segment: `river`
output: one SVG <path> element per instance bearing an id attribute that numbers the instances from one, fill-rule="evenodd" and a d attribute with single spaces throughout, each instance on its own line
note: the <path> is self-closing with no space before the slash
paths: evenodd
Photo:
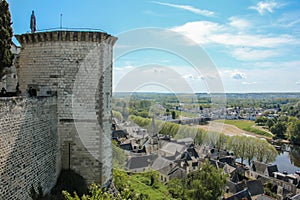
<path id="1" fill-rule="evenodd" d="M 275 162 L 274 160 L 273 164 L 277 164 L 279 172 L 287 171 L 288 173 L 292 173 L 292 174 L 296 171 L 300 171 L 300 147 L 298 146 L 288 146 L 286 145 L 283 151 L 280 151 L 278 157 L 277 155 Z"/>

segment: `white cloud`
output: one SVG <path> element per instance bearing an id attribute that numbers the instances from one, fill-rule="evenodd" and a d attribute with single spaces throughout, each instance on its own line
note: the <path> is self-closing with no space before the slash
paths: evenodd
<path id="1" fill-rule="evenodd" d="M 214 12 L 207 10 L 203 10 L 187 5 L 181 5 L 168 3 L 153 1 L 153 3 L 157 4 L 171 7 L 180 9 L 192 12 L 196 14 L 202 15 L 205 16 L 210 17 L 214 15 Z"/>
<path id="2" fill-rule="evenodd" d="M 171 30 L 176 31 L 188 37 L 192 40 L 199 44 L 205 44 L 212 43 L 224 45 L 228 46 L 245 47 L 257 47 L 272 48 L 280 46 L 289 45 L 299 44 L 299 41 L 295 40 L 293 36 L 285 34 L 283 35 L 271 35 L 253 34 L 239 33 L 233 32 L 231 27 L 208 21 L 197 21 L 193 22 L 188 22 L 183 25 L 172 28 Z"/>
<path id="3" fill-rule="evenodd" d="M 232 75 L 233 80 L 234 79 L 239 79 L 237 80 L 242 79 L 246 79 L 246 75 L 243 73 L 236 73 Z"/>
<path id="4" fill-rule="evenodd" d="M 245 29 L 250 27 L 251 25 L 251 23 L 247 20 L 241 18 L 235 17 L 230 17 L 229 20 L 230 21 L 229 24 L 231 26 L 238 29 Z"/>
<path id="5" fill-rule="evenodd" d="M 291 70 L 296 70 L 300 69 L 300 60 L 290 60 L 292 61 L 277 62 L 279 61 L 275 62 L 258 62 L 252 63 L 252 65 L 257 67 L 260 68 L 289 68 Z"/>
<path id="6" fill-rule="evenodd" d="M 189 74 L 185 74 L 181 76 L 185 79 L 196 80 L 204 80 L 205 78 L 203 76 L 199 75 L 195 74 L 197 75 L 194 75 L 190 73 Z"/>
<path id="7" fill-rule="evenodd" d="M 246 73 L 239 71 L 241 70 L 234 69 L 230 70 L 226 69 L 228 70 L 220 70 L 220 73 L 223 78 L 227 79 L 229 78 L 239 80 L 243 79 L 247 79 L 247 77 Z"/>
<path id="8" fill-rule="evenodd" d="M 274 9 L 279 8 L 283 6 L 274 1 L 261 1 L 259 2 L 258 2 L 256 6 L 253 6 L 249 7 L 249 9 L 253 9 L 258 11 L 260 15 L 262 15 L 267 12 L 272 13 L 274 12 Z"/>
<path id="9" fill-rule="evenodd" d="M 208 21 L 196 21 L 194 22 L 189 22 L 181 26 L 175 27 L 170 30 L 172 30 L 180 33 L 188 37 L 192 40 L 199 44 L 205 44 L 213 42 L 210 38 L 211 36 L 216 34 L 225 28 L 216 23 Z"/>
<path id="10" fill-rule="evenodd" d="M 256 82 L 242 82 L 243 85 L 251 85 L 256 84 Z"/>
<path id="11" fill-rule="evenodd" d="M 296 82 L 296 85 L 300 85 L 300 80 Z"/>
<path id="12" fill-rule="evenodd" d="M 294 27 L 297 28 L 299 27 L 297 26 L 300 22 L 300 15 L 299 10 L 295 10 L 297 11 L 287 12 L 283 13 L 277 21 L 277 23 L 273 25 L 279 27 L 277 26 L 288 28 Z"/>
<path id="13" fill-rule="evenodd" d="M 248 61 L 255 60 L 263 60 L 272 57 L 276 56 L 279 54 L 274 50 L 259 50 L 248 48 L 236 48 L 231 52 L 232 56 L 233 57 L 238 60 Z"/>
<path id="14" fill-rule="evenodd" d="M 216 43 L 233 46 L 237 46 L 258 47 L 264 47 L 271 48 L 276 47 L 281 45 L 292 44 L 294 40 L 292 36 L 288 35 L 269 36 L 267 35 L 259 35 L 239 34 L 225 33 L 221 33 L 219 34 L 213 35 L 211 36 L 211 40 Z"/>
<path id="15" fill-rule="evenodd" d="M 299 19 L 292 21 L 285 26 L 290 27 L 291 27 L 295 25 L 300 23 L 300 19 Z"/>
<path id="16" fill-rule="evenodd" d="M 133 69 L 134 67 L 130 65 L 129 66 L 125 66 L 125 69 Z"/>

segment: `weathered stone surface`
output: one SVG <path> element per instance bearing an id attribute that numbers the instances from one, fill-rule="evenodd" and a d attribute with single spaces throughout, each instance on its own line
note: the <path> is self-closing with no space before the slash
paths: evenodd
<path id="1" fill-rule="evenodd" d="M 46 191 L 53 186 L 61 169 L 71 169 L 83 176 L 88 183 L 96 182 L 104 184 L 111 179 L 112 163 L 111 134 L 111 107 L 112 85 L 112 51 L 116 38 L 101 32 L 55 31 L 51 32 L 17 35 L 16 37 L 22 45 L 17 67 L 21 94 L 27 96 L 30 88 L 36 91 L 37 96 L 42 97 L 44 104 L 37 100 L 37 106 L 24 106 L 30 110 L 20 109 L 16 120 L 15 112 L 11 113 L 7 110 L 0 113 L 7 117 L 1 117 L 2 129 L 0 133 L 0 144 L 6 145 L 6 153 L 0 153 L 1 159 L 0 165 L 5 168 L 2 176 L 0 192 L 8 191 L 2 195 L 8 199 L 15 197 L 12 192 L 25 195 L 28 190 L 28 184 L 41 182 Z M 23 148 L 25 155 L 31 155 L 33 159 L 27 159 L 32 165 L 36 165 L 38 171 L 30 171 L 31 166 L 25 166 L 26 170 L 18 170 L 20 166 L 2 164 L 2 155 L 8 155 L 4 160 L 9 163 L 20 159 L 18 151 L 14 151 L 14 147 L 2 140 L 4 133 L 9 139 L 17 138 L 20 143 L 26 144 L 29 148 Z M 40 145 L 46 143 L 45 147 L 53 143 L 57 144 L 45 154 L 43 149 Z M 42 119 L 50 121 L 57 121 L 53 125 L 54 129 L 45 124 L 41 125 Z M 14 129 L 12 125 L 8 126 L 11 121 L 17 121 L 18 128 Z M 53 132 L 56 139 L 46 135 Z M 18 106 L 12 106 L 11 110 L 18 110 Z M 11 129 L 14 130 L 15 135 L 10 135 Z M 14 158 L 8 156 L 12 150 Z M 44 166 L 46 171 L 42 171 L 39 167 Z M 51 106 L 47 103 L 47 99 L 52 102 Z M 36 148 L 31 152 L 32 144 Z M 35 137 L 30 138 L 30 131 Z M 34 100 L 23 100 L 28 103 Z M 46 174 L 50 179 L 43 178 Z M 21 116 L 22 111 L 27 116 Z M 49 115 L 47 119 L 42 115 Z M 38 137 L 37 133 L 44 135 Z M 48 107 L 52 107 L 51 113 Z"/>
<path id="2" fill-rule="evenodd" d="M 59 164 L 60 156 L 57 129 L 57 102 L 55 97 L 47 98 L 32 99 L 20 98 L 16 99 L 10 98 L 5 99 L 1 98 L 0 103 L 0 190 L 0 199 L 29 199 L 29 191 L 32 183 L 36 189 L 39 181 L 46 193 L 54 186 L 60 170 Z"/>

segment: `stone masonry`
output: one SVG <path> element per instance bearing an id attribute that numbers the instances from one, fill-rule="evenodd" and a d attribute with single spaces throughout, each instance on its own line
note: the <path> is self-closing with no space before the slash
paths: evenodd
<path id="1" fill-rule="evenodd" d="M 0 101 L 0 199 L 29 199 L 29 192 L 32 185 L 37 189 L 39 182 L 46 194 L 55 184 L 60 171 L 59 161 L 60 157 L 57 129 L 57 101 L 55 97 L 48 98 L 36 98 L 32 99 L 22 98 L 1 98 Z"/>
<path id="2" fill-rule="evenodd" d="M 34 91 L 34 95 L 41 96 L 57 96 L 58 135 L 61 158 L 60 164 L 63 169 L 71 169 L 83 176 L 89 183 L 95 182 L 105 184 L 112 178 L 112 171 L 111 124 L 112 69 L 112 54 L 113 46 L 117 38 L 102 32 L 57 31 L 18 35 L 16 36 L 22 47 L 18 63 L 18 73 L 20 88 L 23 95 L 28 95 L 28 91 Z"/>

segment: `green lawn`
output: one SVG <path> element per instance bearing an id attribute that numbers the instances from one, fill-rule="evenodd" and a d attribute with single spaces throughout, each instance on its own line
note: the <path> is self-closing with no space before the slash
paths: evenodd
<path id="1" fill-rule="evenodd" d="M 254 133 L 254 134 L 261 135 L 269 137 L 271 137 L 273 136 L 269 133 L 265 131 L 259 129 L 255 127 L 255 123 L 254 121 L 244 120 L 225 120 L 224 123 L 227 124 L 233 125 L 243 130 Z M 220 122 L 223 122 L 221 119 Z"/>

